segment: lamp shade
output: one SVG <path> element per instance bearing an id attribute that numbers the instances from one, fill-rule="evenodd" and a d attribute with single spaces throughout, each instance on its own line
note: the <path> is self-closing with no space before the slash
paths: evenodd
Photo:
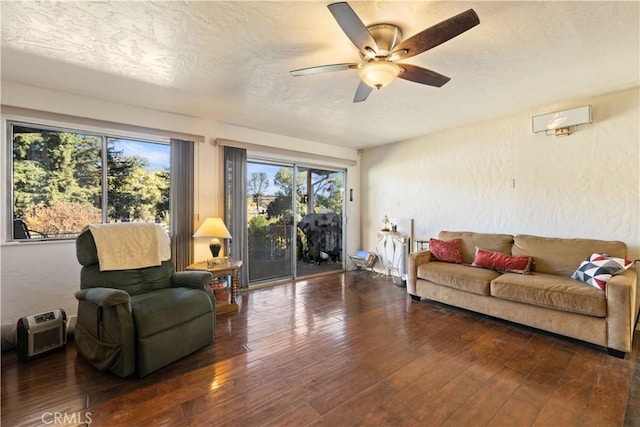
<path id="1" fill-rule="evenodd" d="M 209 217 L 203 222 L 197 230 L 193 237 L 206 237 L 227 238 L 231 238 L 230 232 L 229 232 L 221 218 L 211 218 Z"/>
<path id="2" fill-rule="evenodd" d="M 206 218 L 197 230 L 193 237 L 211 237 L 212 239 L 209 246 L 213 257 L 217 259 L 221 248 L 219 238 L 229 239 L 232 237 L 221 218 Z"/>
<path id="3" fill-rule="evenodd" d="M 361 66 L 358 70 L 358 74 L 364 83 L 371 87 L 379 89 L 387 85 L 396 78 L 401 71 L 401 67 L 394 63 L 389 61 L 370 61 Z"/>

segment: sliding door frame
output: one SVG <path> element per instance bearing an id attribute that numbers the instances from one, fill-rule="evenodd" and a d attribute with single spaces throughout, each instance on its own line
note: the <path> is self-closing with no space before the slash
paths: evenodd
<path id="1" fill-rule="evenodd" d="M 264 281 L 248 282 L 249 286 L 258 286 L 270 282 L 291 279 L 295 280 L 300 278 L 297 267 L 297 253 L 298 249 L 297 234 L 297 225 L 298 221 L 296 214 L 299 202 L 295 196 L 297 193 L 297 184 L 299 168 L 305 168 L 309 174 L 311 170 L 321 170 L 339 173 L 343 174 L 342 203 L 342 212 L 340 212 L 342 233 L 341 234 L 341 247 L 343 252 L 340 258 L 340 271 L 344 271 L 346 267 L 346 259 L 345 252 L 347 236 L 346 230 L 347 222 L 346 214 L 347 198 L 346 192 L 348 179 L 346 167 L 339 167 L 320 164 L 311 162 L 254 155 L 247 153 L 247 158 L 246 163 L 258 163 L 292 168 L 292 197 L 291 206 L 294 218 L 291 230 L 290 241 L 292 242 L 291 247 L 291 272 L 290 276 L 272 279 L 265 279 Z M 247 258 L 248 270 L 250 270 L 251 266 Z M 248 228 L 247 221 L 244 221 L 244 226 Z M 245 197 L 249 197 L 248 188 Z M 327 272 L 328 275 L 333 272 Z"/>

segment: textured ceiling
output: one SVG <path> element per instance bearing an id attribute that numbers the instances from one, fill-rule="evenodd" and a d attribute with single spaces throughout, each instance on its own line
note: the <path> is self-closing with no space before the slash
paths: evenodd
<path id="1" fill-rule="evenodd" d="M 406 2 L 386 1 L 349 3 L 365 25 L 384 22 L 400 26 L 405 38 L 472 7 L 480 17 L 480 25 L 431 50 L 405 61 L 450 76 L 452 81 L 438 89 L 399 79 L 371 94 L 365 103 L 351 103 L 359 79 L 354 70 L 292 78 L 288 70 L 326 64 L 358 61 L 358 53 L 325 6 L 331 2 L 218 1 L 156 2 L 3 1 L 1 6 L 2 32 L 2 80 L 213 120 L 302 139 L 355 148 L 364 148 L 411 138 L 468 123 L 521 112 L 638 85 L 640 64 L 640 2 Z"/>

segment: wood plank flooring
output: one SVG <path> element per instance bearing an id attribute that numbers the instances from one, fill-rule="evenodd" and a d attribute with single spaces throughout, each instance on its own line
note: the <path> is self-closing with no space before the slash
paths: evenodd
<path id="1" fill-rule="evenodd" d="M 412 302 L 405 289 L 395 286 L 389 278 L 373 278 L 364 271 L 329 275 L 249 292 L 243 296 L 241 312 L 218 316 L 215 343 L 145 378 L 122 379 L 93 369 L 68 345 L 64 350 L 27 363 L 18 363 L 14 352 L 2 354 L 1 420 L 3 426 L 64 425 L 125 426 L 466 426 L 640 426 L 640 335 L 637 331 L 633 351 L 624 360 L 613 358 L 600 348 L 433 302 Z"/>

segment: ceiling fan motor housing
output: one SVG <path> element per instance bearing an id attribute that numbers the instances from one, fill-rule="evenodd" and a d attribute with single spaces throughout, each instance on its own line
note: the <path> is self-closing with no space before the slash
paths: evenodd
<path id="1" fill-rule="evenodd" d="M 399 44 L 402 38 L 402 32 L 396 25 L 382 23 L 369 26 L 367 28 L 376 42 L 378 47 L 377 56 L 387 56 L 392 50 L 395 47 Z"/>

